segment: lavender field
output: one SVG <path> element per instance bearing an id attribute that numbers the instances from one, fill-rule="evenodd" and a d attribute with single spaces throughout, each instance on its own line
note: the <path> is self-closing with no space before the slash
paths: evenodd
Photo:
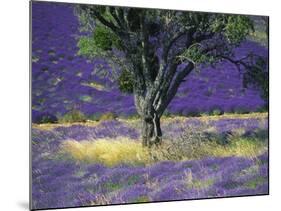
<path id="1" fill-rule="evenodd" d="M 177 155 L 190 153 L 186 155 L 201 156 L 196 159 L 192 157 L 183 158 L 174 156 L 173 152 L 167 152 L 165 146 L 161 146 L 166 155 L 156 156 L 154 160 L 148 160 L 140 156 L 138 159 L 136 154 L 130 154 L 131 149 L 127 149 L 127 161 L 133 160 L 133 163 L 115 163 L 111 165 L 111 160 L 106 159 L 109 150 L 118 157 L 112 158 L 118 161 L 122 155 L 122 151 L 114 153 L 114 150 L 109 147 L 100 154 L 106 156 L 99 162 L 94 162 L 95 157 L 89 160 L 77 157 L 77 153 L 85 154 L 81 148 L 86 139 L 92 143 L 99 142 L 118 142 L 122 144 L 122 140 L 126 139 L 137 144 L 134 148 L 141 146 L 138 141 L 139 137 L 138 122 L 134 121 L 115 120 L 97 123 L 62 125 L 33 125 L 32 132 L 32 148 L 33 208 L 50 208 L 142 202 L 234 196 L 268 194 L 268 150 L 267 129 L 268 124 L 266 115 L 257 114 L 245 116 L 226 116 L 207 120 L 200 118 L 166 119 L 163 126 L 169 132 L 164 139 L 168 140 L 177 139 L 182 141 L 178 143 Z M 187 128 L 193 136 L 193 140 L 198 141 L 206 140 L 202 146 L 190 148 L 184 136 Z M 229 134 L 225 139 L 231 143 L 223 143 L 215 142 L 219 137 L 223 138 L 224 134 Z M 81 146 L 75 145 L 70 148 L 64 148 L 66 142 L 79 142 Z M 209 141 L 205 138 L 209 135 Z M 223 126 L 227 123 L 228 128 Z"/>
<path id="2" fill-rule="evenodd" d="M 32 198 L 32 209 L 40 209 L 165 201 L 257 195 L 269 195 L 268 172 L 268 103 L 257 82 L 245 87 L 243 72 L 230 62 L 222 60 L 213 65 L 204 66 L 199 71 L 195 70 L 182 80 L 172 100 L 162 112 L 157 113 L 155 107 L 153 115 L 159 115 L 159 127 L 153 126 L 151 138 L 151 144 L 145 145 L 143 141 L 148 133 L 145 129 L 152 121 L 140 112 L 137 104 L 135 91 L 131 93 L 122 91 L 116 75 L 116 71 L 106 59 L 99 57 L 87 58 L 81 54 L 80 38 L 90 33 L 81 31 L 81 15 L 77 15 L 75 4 L 32 2 L 32 122 L 31 126 Z M 241 59 L 240 66 L 248 54 L 253 54 L 267 59 L 268 49 L 262 29 L 244 40 L 235 47 L 230 60 Z M 161 34 L 149 37 L 150 41 L 165 35 Z M 160 139 L 159 143 L 154 144 L 155 138 Z M 156 50 L 161 52 L 165 45 Z M 148 87 L 144 94 L 150 93 Z M 120 10 L 115 13 L 120 16 Z M 180 68 L 174 71 L 180 72 Z"/>
<path id="3" fill-rule="evenodd" d="M 93 61 L 77 56 L 78 49 L 77 44 L 77 38 L 80 33 L 78 28 L 79 24 L 77 18 L 73 15 L 73 5 L 44 3 L 33 3 L 33 14 L 32 66 L 32 108 L 33 122 L 42 122 L 42 117 L 50 115 L 60 119 L 65 114 L 73 109 L 78 109 L 84 113 L 87 117 L 94 120 L 100 117 L 103 113 L 110 112 L 126 117 L 136 115 L 136 111 L 132 95 L 121 93 L 112 77 L 111 70 L 104 60 L 97 59 Z M 200 73 L 192 72 L 183 84 L 180 86 L 177 94 L 167 109 L 168 113 L 180 115 L 186 115 L 220 110 L 224 112 L 243 112 L 256 111 L 263 107 L 265 103 L 261 98 L 258 91 L 252 88 L 245 89 L 242 85 L 242 80 L 239 73 L 231 63 L 223 62 L 215 68 L 203 68 Z M 259 43 L 248 41 L 240 46 L 236 51 L 237 57 L 241 57 L 248 52 L 253 52 L 263 55 L 267 55 L 268 50 Z M 106 72 L 100 72 L 99 69 L 106 69 Z"/>

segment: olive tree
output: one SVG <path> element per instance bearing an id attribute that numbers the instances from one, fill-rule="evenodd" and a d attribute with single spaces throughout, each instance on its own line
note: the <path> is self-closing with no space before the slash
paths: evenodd
<path id="1" fill-rule="evenodd" d="M 122 89 L 133 92 L 135 105 L 137 112 L 141 118 L 142 124 L 142 140 L 143 146 L 150 146 L 161 143 L 162 139 L 162 133 L 160 125 L 160 119 L 163 113 L 176 94 L 180 85 L 191 72 L 201 67 L 208 65 L 215 65 L 218 61 L 227 60 L 239 66 L 246 63 L 247 58 L 243 58 L 239 61 L 233 59 L 233 49 L 239 45 L 247 36 L 253 28 L 252 22 L 247 16 L 183 11 L 117 7 L 89 5 L 78 5 L 75 10 L 80 22 L 81 30 L 85 32 L 78 40 L 79 54 L 92 58 L 105 58 L 111 66 L 120 70 L 120 77 L 126 80 L 121 80 L 119 84 Z"/>

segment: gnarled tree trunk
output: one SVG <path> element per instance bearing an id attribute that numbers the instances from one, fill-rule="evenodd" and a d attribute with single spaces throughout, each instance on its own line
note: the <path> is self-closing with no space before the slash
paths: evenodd
<path id="1" fill-rule="evenodd" d="M 154 145 L 160 145 L 162 141 L 162 133 L 160 123 L 160 118 L 158 114 L 154 111 L 151 111 L 142 116 L 142 143 L 144 147 L 150 147 Z"/>

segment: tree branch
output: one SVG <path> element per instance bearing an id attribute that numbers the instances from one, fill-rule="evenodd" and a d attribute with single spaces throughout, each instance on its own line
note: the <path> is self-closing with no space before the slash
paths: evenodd
<path id="1" fill-rule="evenodd" d="M 120 30 L 121 32 L 120 28 L 117 27 L 114 23 L 107 20 L 98 12 L 94 10 L 95 11 L 91 11 L 93 12 L 93 16 L 94 16 L 104 25 L 108 27 L 114 32 L 117 34 L 120 34 Z"/>
<path id="2" fill-rule="evenodd" d="M 124 29 L 125 28 L 124 25 L 120 19 L 117 12 L 117 8 L 110 7 L 110 11 L 109 9 L 111 15 L 119 26 L 120 28 Z"/>
<path id="3" fill-rule="evenodd" d="M 180 32 L 176 34 L 171 40 L 168 44 L 168 45 L 165 46 L 163 50 L 163 58 L 166 63 L 167 61 L 169 52 L 172 47 L 177 41 L 179 39 L 184 35 L 187 33 L 185 32 Z"/>
<path id="4" fill-rule="evenodd" d="M 181 72 L 177 74 L 175 79 L 168 92 L 164 101 L 164 102 L 161 103 L 159 108 L 158 109 L 158 113 L 162 115 L 162 114 L 173 98 L 176 94 L 179 87 L 183 79 L 194 69 L 194 65 L 191 63 L 189 63 Z"/>
<path id="5" fill-rule="evenodd" d="M 149 59 L 150 59 L 148 54 L 149 48 L 149 40 L 148 42 L 149 36 L 147 26 L 145 22 L 145 14 L 141 14 L 141 21 L 140 25 L 141 29 L 142 50 L 141 52 L 143 68 L 143 73 L 145 78 L 145 82 L 146 82 L 148 88 L 151 87 L 153 82 L 152 77 L 152 73 L 151 66 L 149 63 Z"/>

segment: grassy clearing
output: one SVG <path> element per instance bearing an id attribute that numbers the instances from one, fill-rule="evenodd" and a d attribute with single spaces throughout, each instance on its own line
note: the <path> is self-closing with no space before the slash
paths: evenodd
<path id="1" fill-rule="evenodd" d="M 102 163 L 108 166 L 113 166 L 124 163 L 133 165 L 146 164 L 148 165 L 158 161 L 171 160 L 178 161 L 200 159 L 207 157 L 223 157 L 234 156 L 251 158 L 253 159 L 267 151 L 267 144 L 259 140 L 248 138 L 236 138 L 232 140 L 230 144 L 223 146 L 215 142 L 207 142 L 194 146 L 190 146 L 191 148 L 186 149 L 164 143 L 161 147 L 149 149 L 143 148 L 140 142 L 127 138 L 120 138 L 114 139 L 99 139 L 91 141 L 83 141 L 79 142 L 72 140 L 65 141 L 62 145 L 62 152 L 67 154 L 73 159 L 80 162 L 95 163 Z"/>

